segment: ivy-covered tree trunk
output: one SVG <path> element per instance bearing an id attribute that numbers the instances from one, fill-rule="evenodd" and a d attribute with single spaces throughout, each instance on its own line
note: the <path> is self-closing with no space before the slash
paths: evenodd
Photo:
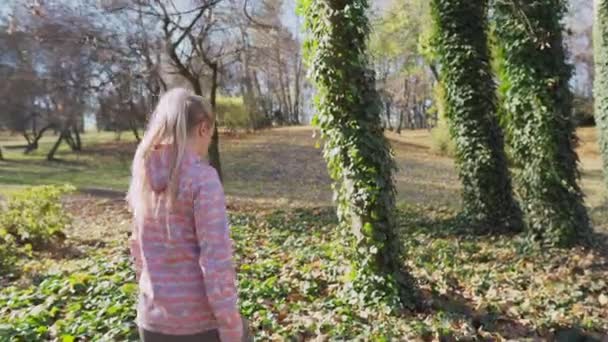
<path id="1" fill-rule="evenodd" d="M 595 0 L 595 8 L 596 18 L 594 26 L 595 28 L 594 51 L 595 67 L 595 84 L 594 88 L 595 104 L 595 119 L 598 131 L 598 135 L 600 143 L 600 149 L 603 160 L 603 165 L 606 187 L 606 191 L 608 191 L 608 0 Z"/>
<path id="2" fill-rule="evenodd" d="M 576 142 L 573 114 L 572 95 L 568 84 L 571 77 L 571 68 L 566 61 L 566 53 L 563 41 L 563 27 L 561 22 L 566 11 L 566 2 L 562 0 L 494 0 L 494 11 L 497 41 L 501 50 L 499 54 L 503 59 L 500 64 L 501 89 L 504 93 L 506 117 L 513 157 L 523 166 L 518 175 L 519 187 L 530 235 L 548 244 L 555 245 L 569 245 L 590 231 L 590 225 L 579 184 L 578 157 L 574 149 Z"/>
<path id="3" fill-rule="evenodd" d="M 338 207 L 338 215 L 342 223 L 352 228 L 354 238 L 352 281 L 353 288 L 365 297 L 375 291 L 384 291 L 385 298 L 402 299 L 401 303 L 411 295 L 401 257 L 401 243 L 397 235 L 393 214 L 395 209 L 395 193 L 392 173 L 395 167 L 390 147 L 383 134 L 381 118 L 381 101 L 375 87 L 375 80 L 366 56 L 366 42 L 369 32 L 369 25 L 366 13 L 368 6 L 367 0 L 301 0 L 300 9 L 305 16 L 309 35 L 305 44 L 308 60 L 311 65 L 311 76 L 317 88 L 316 107 L 317 113 L 312 123 L 320 128 L 324 142 L 324 156 L 327 162 Z"/>
<path id="4" fill-rule="evenodd" d="M 484 232 L 500 230 L 513 230 L 521 228 L 521 215 L 514 197 L 504 149 L 504 140 L 497 116 L 497 102 L 489 55 L 487 31 L 487 21 L 488 0 L 432 0 L 432 12 L 435 28 L 434 37 L 441 69 L 439 73 L 445 92 L 445 111 L 452 137 L 456 144 L 456 160 L 459 167 L 459 175 L 463 184 L 463 199 L 464 213 L 468 220 Z"/>

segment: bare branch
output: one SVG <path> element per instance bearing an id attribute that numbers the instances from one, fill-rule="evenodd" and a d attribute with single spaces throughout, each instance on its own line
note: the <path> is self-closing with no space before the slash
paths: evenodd
<path id="1" fill-rule="evenodd" d="M 278 31 L 280 29 L 274 25 L 273 25 L 262 23 L 258 21 L 251 16 L 248 11 L 248 4 L 249 0 L 245 0 L 244 2 L 243 9 L 245 16 L 248 20 L 256 26 L 263 29 L 270 30 Z"/>

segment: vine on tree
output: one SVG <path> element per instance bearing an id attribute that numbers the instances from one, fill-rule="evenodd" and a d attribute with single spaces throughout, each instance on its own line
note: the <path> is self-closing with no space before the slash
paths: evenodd
<path id="1" fill-rule="evenodd" d="M 373 73 L 369 67 L 366 51 L 366 43 L 369 33 L 369 24 L 366 12 L 369 6 L 367 0 L 300 0 L 300 11 L 306 17 L 305 24 L 309 34 L 305 44 L 306 56 L 311 68 L 311 78 L 316 86 L 316 115 L 312 124 L 319 127 L 324 141 L 324 154 L 330 175 L 334 182 L 333 188 L 338 207 L 338 215 L 342 223 L 353 230 L 349 237 L 353 242 L 351 275 L 353 290 L 364 294 L 366 301 L 373 300 L 373 293 L 380 291 L 385 302 L 407 304 L 403 299 L 411 295 L 402 259 L 401 243 L 397 235 L 393 214 L 395 209 L 395 190 L 392 176 L 395 166 L 390 146 L 384 136 L 380 117 L 381 107 Z"/>
<path id="2" fill-rule="evenodd" d="M 497 116 L 497 102 L 488 46 L 487 25 L 488 0 L 433 0 L 431 5 L 434 28 L 433 38 L 437 59 L 441 67 L 439 74 L 445 94 L 445 113 L 448 120 L 451 135 L 456 145 L 456 161 L 459 167 L 459 175 L 463 185 L 463 214 L 467 220 L 483 232 L 506 231 L 521 229 L 521 213 L 513 195 L 513 191 L 504 148 L 504 140 Z"/>
<path id="3" fill-rule="evenodd" d="M 565 0 L 494 0 L 494 15 L 497 41 L 501 50 L 499 54 L 503 59 L 500 63 L 501 90 L 505 100 L 506 125 L 514 159 L 522 165 L 517 177 L 530 237 L 551 245 L 570 245 L 580 238 L 586 236 L 591 229 L 581 190 L 577 182 L 580 176 L 578 169 L 578 157 L 574 149 L 576 143 L 572 98 L 568 83 L 571 77 L 571 66 L 567 64 L 563 36 L 562 20 L 567 8 Z"/>

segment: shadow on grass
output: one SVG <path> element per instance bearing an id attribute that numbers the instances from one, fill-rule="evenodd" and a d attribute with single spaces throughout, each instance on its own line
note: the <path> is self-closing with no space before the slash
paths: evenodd
<path id="1" fill-rule="evenodd" d="M 426 233 L 438 238 L 446 238 L 453 237 L 477 239 L 485 237 L 498 236 L 513 237 L 521 234 L 521 229 L 509 230 L 502 229 L 494 231 L 489 227 L 476 225 L 469 220 L 461 213 L 450 207 L 410 206 L 405 205 L 398 208 L 397 213 L 397 223 L 399 227 L 405 227 Z"/>
<path id="2" fill-rule="evenodd" d="M 470 291 L 488 291 L 471 282 L 472 278 L 464 270 L 481 267 L 488 272 L 495 272 L 489 265 L 505 269 L 495 271 L 506 277 L 519 262 L 530 262 L 536 267 L 555 267 L 561 265 L 551 256 L 539 259 L 539 248 L 527 248 L 523 234 L 510 233 L 504 234 L 480 234 L 478 230 L 469 227 L 467 221 L 450 208 L 405 207 L 398 210 L 398 222 L 404 243 L 411 249 L 407 256 L 413 267 L 423 305 L 418 311 L 428 317 L 443 313 L 448 317 L 459 317 L 471 323 L 473 328 L 508 339 L 528 339 L 552 341 L 605 341 L 608 337 L 607 333 L 594 329 L 589 330 L 578 324 L 572 324 L 568 326 L 551 324 L 538 329 L 539 324 L 529 317 L 518 317 L 511 314 L 511 303 L 499 308 L 482 299 Z M 589 253 L 599 256 L 583 268 L 574 267 L 573 272 L 592 272 L 599 276 L 608 270 L 608 235 L 595 233 L 589 243 L 585 242 L 572 249 L 562 249 L 544 250 L 540 252 L 568 259 L 584 258 Z M 522 270 L 518 270 L 520 276 L 536 277 L 538 275 Z M 500 288 L 506 284 L 489 282 L 488 286 Z M 495 340 L 487 336 L 478 335 L 481 340 Z M 553 285 L 541 283 L 541 289 Z M 499 254 L 509 254 L 504 260 Z M 447 334 L 444 338 L 449 341 L 451 336 Z M 484 276 L 484 270 L 477 275 Z M 515 312 L 519 309 L 514 305 Z"/>
<path id="3" fill-rule="evenodd" d="M 117 190 L 97 188 L 81 188 L 77 191 L 83 194 L 88 195 L 99 198 L 117 200 L 124 199 L 126 196 L 126 192 Z"/>

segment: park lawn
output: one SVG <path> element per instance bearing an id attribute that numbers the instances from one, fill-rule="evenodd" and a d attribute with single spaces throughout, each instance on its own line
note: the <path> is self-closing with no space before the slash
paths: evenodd
<path id="1" fill-rule="evenodd" d="M 421 301 L 418 310 L 391 311 L 387 306 L 365 307 L 342 293 L 346 264 L 342 253 L 347 242 L 337 225 L 331 205 L 330 182 L 311 128 L 301 127 L 268 130 L 254 135 L 222 136 L 222 161 L 239 273 L 242 313 L 250 319 L 258 340 L 350 340 L 358 337 L 364 340 L 489 340 L 557 339 L 567 342 L 584 335 L 593 341 L 608 333 L 608 243 L 605 235 L 595 234 L 593 245 L 566 250 L 532 249 L 518 236 L 474 236 L 458 223 L 455 213 L 459 205 L 459 185 L 451 159 L 430 154 L 428 133 L 420 131 L 391 137 L 400 169 L 396 176 L 400 209 L 397 216 L 407 252 L 404 261 L 417 281 L 416 292 Z M 65 149 L 59 152 L 60 162 L 42 161 L 53 139 L 45 140 L 36 155 L 24 156 L 16 150 L 4 150 L 9 161 L 0 163 L 0 192 L 6 194 L 28 185 L 73 183 L 82 191 L 66 198 L 64 204 L 74 221 L 66 230 L 67 239 L 49 250 L 25 254 L 13 272 L 0 275 L 0 342 L 17 335 L 16 340 L 136 340 L 133 308 L 135 287 L 125 244 L 131 220 L 122 199 L 128 180 L 130 159 L 135 145 L 127 135 L 118 143 L 110 133 L 86 134 L 84 150 L 77 155 Z M 592 134 L 586 131 L 580 150 L 584 170 L 583 181 L 598 232 L 605 231 L 608 218 L 601 200 L 601 173 L 596 173 L 596 154 Z M 20 143 L 3 140 L 2 145 Z"/>
<path id="2" fill-rule="evenodd" d="M 18 136 L 14 137 L 3 136 L 0 140 L 6 161 L 0 161 L 0 193 L 5 194 L 27 186 L 51 184 L 60 185 L 68 183 L 82 189 L 95 188 L 123 191 L 128 183 L 130 171 L 130 164 L 135 145 L 132 135 L 128 134 L 123 134 L 120 141 L 115 141 L 115 134 L 108 132 L 96 132 L 82 135 L 83 143 L 83 150 L 79 152 L 72 152 L 66 144 L 62 144 L 56 155 L 57 161 L 46 161 L 46 155 L 55 142 L 56 137 L 50 135 L 42 138 L 38 149 L 27 155 L 23 154 L 24 139 Z"/>

